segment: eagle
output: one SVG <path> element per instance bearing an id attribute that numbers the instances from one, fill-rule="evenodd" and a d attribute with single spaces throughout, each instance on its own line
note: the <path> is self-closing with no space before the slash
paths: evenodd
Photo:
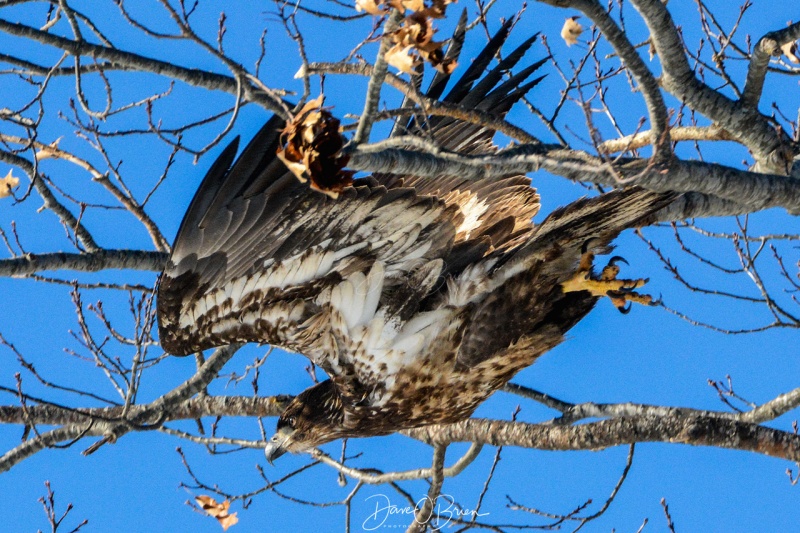
<path id="1" fill-rule="evenodd" d="M 635 292 L 646 279 L 618 279 L 620 258 L 615 257 L 597 273 L 593 267 L 594 254 L 608 251 L 611 242 L 622 230 L 641 224 L 674 199 L 671 194 L 628 188 L 578 200 L 549 214 L 539 225 L 531 222 L 541 203 L 527 176 L 515 175 L 470 180 L 450 175 L 428 177 L 382 174 L 357 177 L 334 199 L 303 184 L 277 156 L 287 123 L 273 116 L 236 159 L 236 138 L 211 166 L 186 212 L 158 287 L 157 303 L 160 343 L 166 352 L 181 356 L 232 343 L 264 343 L 305 355 L 329 377 L 297 395 L 278 418 L 276 432 L 264 450 L 269 462 L 287 452 L 299 453 L 335 439 L 384 435 L 408 428 L 463 420 L 512 377 L 565 339 L 565 334 L 606 295 L 623 311 L 633 302 L 650 303 L 649 296 Z M 540 80 L 526 81 L 542 60 L 512 76 L 509 72 L 533 43 L 533 37 L 491 67 L 511 28 L 507 23 L 489 42 L 441 101 L 501 117 Z M 495 152 L 493 129 L 451 118 L 419 116 L 404 123 L 405 133 L 430 139 L 442 148 L 466 155 Z M 426 95 L 440 99 L 449 76 L 437 73 Z M 453 40 L 448 53 L 457 54 L 463 40 L 463 29 Z"/>

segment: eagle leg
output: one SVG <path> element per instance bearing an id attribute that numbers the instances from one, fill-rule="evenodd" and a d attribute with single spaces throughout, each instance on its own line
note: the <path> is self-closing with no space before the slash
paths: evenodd
<path id="1" fill-rule="evenodd" d="M 581 257 L 576 274 L 570 279 L 560 284 L 564 293 L 586 291 L 597 297 L 607 296 L 615 307 L 623 314 L 630 312 L 632 302 L 644 305 L 657 305 L 660 300 L 655 300 L 652 296 L 635 292 L 635 290 L 643 286 L 648 282 L 648 278 L 640 279 L 618 279 L 620 268 L 618 263 L 629 264 L 626 260 L 619 256 L 612 257 L 597 277 L 592 271 L 594 256 L 592 251 L 585 251 Z"/>

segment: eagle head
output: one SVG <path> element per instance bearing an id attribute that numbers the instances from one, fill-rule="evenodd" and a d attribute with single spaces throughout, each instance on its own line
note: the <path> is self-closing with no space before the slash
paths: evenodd
<path id="1" fill-rule="evenodd" d="M 298 453 L 336 439 L 349 436 L 349 432 L 343 426 L 344 417 L 343 404 L 332 381 L 326 380 L 305 390 L 293 399 L 278 419 L 276 432 L 265 447 L 265 454 L 270 465 L 277 458 L 287 452 Z"/>

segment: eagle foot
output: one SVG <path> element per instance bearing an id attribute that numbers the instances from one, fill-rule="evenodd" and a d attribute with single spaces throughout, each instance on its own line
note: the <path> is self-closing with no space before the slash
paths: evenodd
<path id="1" fill-rule="evenodd" d="M 646 278 L 634 279 L 618 279 L 620 268 L 618 263 L 629 264 L 626 260 L 619 256 L 613 256 L 599 274 L 594 276 L 592 269 L 594 258 L 594 253 L 586 250 L 581 257 L 577 273 L 570 279 L 560 284 L 564 293 L 586 291 L 597 297 L 607 296 L 615 307 L 623 314 L 630 312 L 632 302 L 644 305 L 657 305 L 659 301 L 647 294 L 642 294 L 634 291 L 646 284 L 650 280 Z"/>

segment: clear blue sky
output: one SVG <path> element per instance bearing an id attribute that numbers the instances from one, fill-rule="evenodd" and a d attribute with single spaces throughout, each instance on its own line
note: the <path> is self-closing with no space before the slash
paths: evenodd
<path id="1" fill-rule="evenodd" d="M 570 338 L 514 380 L 568 401 L 635 402 L 712 409 L 724 408 L 707 382 L 731 375 L 738 392 L 757 404 L 797 387 L 800 374 L 796 332 L 775 330 L 753 335 L 728 336 L 692 326 L 661 309 L 637 308 L 628 316 L 621 315 L 606 301 L 570 332 Z M 181 446 L 199 478 L 235 493 L 259 488 L 258 463 L 272 480 L 309 461 L 307 456 L 285 456 L 271 468 L 257 450 L 213 457 L 197 446 L 156 432 L 132 434 L 86 458 L 80 454 L 90 440 L 63 450 L 45 450 L 0 476 L 0 532 L 49 530 L 38 500 L 44 493 L 44 480 L 52 482 L 60 512 L 69 501 L 75 507 L 65 525 L 67 531 L 85 517 L 90 521 L 84 531 L 124 531 L 217 532 L 217 522 L 192 511 L 184 502 L 197 493 L 179 488 L 179 482 L 192 484 L 174 448 Z M 664 444 L 639 444 L 633 468 L 615 503 L 601 519 L 586 526 L 585 531 L 634 531 L 649 517 L 645 531 L 666 531 L 660 499 L 666 498 L 678 531 L 788 531 L 797 528 L 800 487 L 790 485 L 786 475 L 787 462 L 742 452 Z M 566 513 L 591 498 L 595 511 L 613 489 L 625 463 L 627 447 L 595 452 L 547 452 L 506 448 L 482 509 L 492 523 L 525 523 L 529 517 L 507 510 L 506 494 L 521 504 L 553 513 Z M 67 289 L 28 280 L 0 279 L 0 332 L 50 378 L 72 387 L 91 386 L 98 394 L 113 395 L 93 366 L 70 359 L 63 348 L 80 349 L 68 333 L 78 326 Z M 292 77 L 300 65 L 295 46 L 264 2 L 201 2 L 194 22 L 204 36 L 214 37 L 220 9 L 228 14 L 227 53 L 248 66 L 257 57 L 260 31 L 268 28 L 263 80 L 269 85 L 302 89 Z M 682 289 L 636 236 L 629 232 L 618 240 L 618 252 L 629 260 L 631 274 L 651 277 L 650 291 L 662 294 L 668 306 L 735 328 L 769 321 L 763 310 L 709 297 L 700 298 Z M 255 498 L 247 511 L 235 504 L 240 520 L 231 532 L 341 530 L 344 508 L 307 508 L 268 493 Z M 141 39 L 122 22 L 112 3 L 75 2 L 91 14 L 118 47 L 193 67 L 225 72 L 211 57 L 186 44 Z M 179 156 L 165 185 L 147 207 L 171 241 L 201 177 L 220 148 L 194 165 L 186 155 Z M 0 227 L 7 231 L 14 219 L 28 252 L 71 250 L 51 213 L 36 213 L 40 201 L 34 198 L 17 206 L 0 199 Z M 428 467 L 431 448 L 400 435 L 350 443 L 348 451 L 364 453 L 353 465 L 391 470 Z M 359 21 L 346 28 L 307 17 L 300 19 L 310 60 L 337 60 L 368 33 L 370 20 Z M 161 172 L 169 151 L 149 138 L 133 137 L 112 145 L 134 190 L 146 192 Z M 537 31 L 543 32 L 562 65 L 582 57 L 581 47 L 566 48 L 558 34 L 565 17 L 575 14 L 533 2 L 510 38 L 513 45 Z M 178 84 L 173 104 L 155 103 L 154 114 L 168 125 L 181 124 L 230 105 L 233 98 Z M 90 210 L 85 217 L 101 246 L 151 249 L 147 236 L 122 213 Z M 309 385 L 303 357 L 276 352 L 263 370 L 261 393 L 297 393 Z M 354 487 L 339 487 L 335 471 L 319 466 L 281 486 L 281 491 L 298 498 L 336 502 Z M 444 492 L 472 509 L 491 465 L 495 449 L 488 448 L 458 479 L 445 481 Z M 324 91 L 337 116 L 360 112 L 365 79 L 328 76 Z M 192 375 L 192 359 L 169 359 L 149 375 L 139 400 L 148 402 Z M 740 31 L 756 38 L 787 23 L 786 2 L 756 0 Z M 520 420 L 544 421 L 556 413 L 500 392 L 479 409 L 477 416 L 506 418 L 521 404 Z M 168 88 L 168 81 L 152 76 L 112 73 L 116 106 Z M 541 193 L 544 213 L 586 193 L 584 188 L 541 173 L 532 176 Z M 42 167 L 64 190 L 95 195 L 98 202 L 110 199 L 72 166 L 50 161 Z M 406 504 L 388 487 L 368 487 L 354 498 L 353 530 L 368 522 L 381 494 L 400 507 Z M 39 137 L 45 143 L 64 135 L 61 146 L 101 162 L 55 115 L 46 118 Z M 718 276 L 683 257 L 681 263 L 694 279 L 751 295 L 754 289 L 746 280 Z M 798 232 L 797 219 L 777 211 L 751 217 L 752 232 Z M 673 0 L 668 6 L 690 40 L 697 37 L 699 25 L 695 2 Z M 269 116 L 264 110 L 248 105 L 232 130 L 247 140 Z M 74 95 L 74 79 L 55 79 L 45 104 L 48 112 L 66 108 L 65 101 Z M 612 104 L 629 133 L 644 113 L 638 94 Z M 551 110 L 563 82 L 548 66 L 549 76 L 531 95 L 543 108 Z M 86 302 L 103 299 L 111 316 L 124 317 L 128 306 L 124 293 L 85 292 Z M 796 80 L 770 90 L 765 102 L 780 98 L 792 116 L 798 107 Z M 171 27 L 155 2 L 138 2 L 135 13 L 163 31 Z M 18 367 L 11 352 L 0 346 L 0 384 L 13 388 Z M 77 278 L 153 283 L 156 274 L 110 272 Z M 253 420 L 224 421 L 227 435 L 258 439 L 257 426 Z M 727 146 L 706 151 L 707 157 L 738 166 L 747 154 Z M 547 132 L 519 106 L 509 119 L 550 141 Z M 41 26 L 43 17 L 30 18 L 30 8 L 0 9 L 0 18 Z M 730 246 L 696 240 L 696 244 L 710 247 L 723 264 L 737 266 Z M 4 76 L 1 107 L 17 107 L 23 98 Z M 4 451 L 18 444 L 22 428 L 1 426 L 0 443 Z M 679 258 L 670 230 L 656 229 L 646 234 Z M 265 348 L 249 347 L 225 368 L 237 372 Z M 580 109 L 568 103 L 563 115 L 574 131 L 584 132 Z M 474 3 L 462 0 L 439 27 L 445 36 L 462 6 L 474 12 Z M 489 27 L 498 28 L 497 16 L 513 14 L 517 2 L 505 1 L 495 11 Z M 469 36 L 464 55 L 470 58 L 484 43 L 478 30 Z M 220 380 L 213 388 L 217 393 L 250 394 L 244 383 L 238 390 Z M 28 50 L 30 60 L 53 62 L 53 50 Z M 192 135 L 197 147 L 212 139 L 221 126 Z M 718 8 L 719 19 L 729 28 L 739 10 Z M 102 108 L 103 95 L 95 82 L 88 95 L 93 106 Z M 29 394 L 52 394 L 23 374 Z M 427 492 L 424 482 L 403 485 L 416 498 Z M 734 230 L 732 221 L 709 221 L 704 227 Z M 1 37 L 2 50 L 18 50 L 21 41 Z M 451 464 L 466 446 L 451 446 L 446 463 Z M 530 63 L 546 55 L 539 43 L 529 53 Z M 790 414 L 772 424 L 786 430 L 796 415 Z M 385 526 L 405 525 L 405 518 L 389 517 Z M 633 27 L 637 14 L 626 4 L 626 18 Z M 646 39 L 637 22 L 633 43 Z M 608 123 L 597 117 L 605 135 L 613 135 Z M 113 117 L 105 129 L 127 126 Z M 361 51 L 371 62 L 375 45 Z M 0 404 L 15 404 L 15 398 L 5 394 Z M 323 448 L 338 456 L 338 442 Z M 388 88 L 384 95 L 396 104 L 396 95 Z M 120 357 L 131 357 L 131 351 L 119 348 Z M 57 31 L 69 34 L 63 21 Z M 732 70 L 742 80 L 741 67 Z"/>

